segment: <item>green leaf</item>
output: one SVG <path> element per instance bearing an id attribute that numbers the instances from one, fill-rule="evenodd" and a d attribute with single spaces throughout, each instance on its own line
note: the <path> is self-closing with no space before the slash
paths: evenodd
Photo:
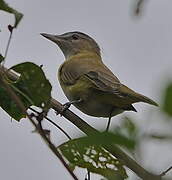
<path id="1" fill-rule="evenodd" d="M 164 97 L 163 104 L 162 108 L 165 113 L 170 116 L 172 116 L 172 83 L 170 83 L 167 87 L 165 91 Z"/>
<path id="2" fill-rule="evenodd" d="M 138 128 L 134 122 L 130 117 L 126 116 L 125 116 L 122 121 L 121 127 L 120 129 L 123 135 L 124 133 L 128 138 L 132 139 L 134 136 L 134 138 L 137 137 L 138 133 Z"/>
<path id="3" fill-rule="evenodd" d="M 4 59 L 4 58 L 0 53 L 0 64 Z"/>
<path id="4" fill-rule="evenodd" d="M 15 22 L 14 26 L 16 29 L 17 26 L 21 20 L 23 16 L 23 14 L 14 9 L 7 4 L 4 0 L 0 0 L 0 10 L 6 11 L 6 12 L 14 14 L 15 18 Z"/>
<path id="5" fill-rule="evenodd" d="M 20 110 L 17 106 L 16 104 L 10 97 L 6 91 L 7 90 L 2 87 L 0 87 L 0 104 L 1 108 L 5 111 L 13 118 L 18 121 L 22 118 L 26 117 L 25 116 Z"/>
<path id="6" fill-rule="evenodd" d="M 40 107 L 47 110 L 48 109 L 51 97 L 51 88 L 52 90 L 51 84 L 50 84 L 41 68 L 33 63 L 29 62 L 25 62 L 12 67 L 13 70 L 20 74 L 20 78 L 16 81 L 14 82 L 12 81 L 8 81 L 8 83 L 11 87 L 14 90 L 25 106 L 27 108 L 33 105 Z M 13 118 L 18 121 L 25 116 L 18 108 L 15 102 L 10 98 L 8 94 L 3 87 L 0 87 L 0 106 Z"/>
<path id="7" fill-rule="evenodd" d="M 21 75 L 20 79 L 16 82 L 16 87 L 18 88 L 24 93 L 31 99 L 33 104 L 32 105 L 38 106 L 42 108 L 44 108 L 50 101 L 51 97 L 51 93 L 52 87 L 49 81 L 47 80 L 42 68 L 41 68 L 35 64 L 30 62 L 25 62 L 12 67 L 10 68 L 12 69 Z"/>
<path id="8" fill-rule="evenodd" d="M 133 145 L 128 139 L 119 135 L 114 134 L 110 133 L 96 133 L 91 136 L 87 137 L 82 137 L 77 139 L 71 140 L 59 146 L 59 148 L 63 155 L 69 162 L 69 164 L 72 164 L 79 167 L 88 169 L 91 172 L 99 174 L 105 177 L 110 180 L 122 180 L 127 178 L 127 175 L 122 163 L 112 155 L 103 148 L 102 148 L 104 145 L 115 144 L 113 143 L 122 145 L 129 146 Z"/>

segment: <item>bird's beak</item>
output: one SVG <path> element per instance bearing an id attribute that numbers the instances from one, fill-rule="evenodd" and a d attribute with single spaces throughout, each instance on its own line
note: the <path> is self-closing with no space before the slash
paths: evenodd
<path id="1" fill-rule="evenodd" d="M 56 35 L 44 33 L 40 33 L 42 36 L 58 44 L 59 43 L 64 39 L 59 35 Z"/>

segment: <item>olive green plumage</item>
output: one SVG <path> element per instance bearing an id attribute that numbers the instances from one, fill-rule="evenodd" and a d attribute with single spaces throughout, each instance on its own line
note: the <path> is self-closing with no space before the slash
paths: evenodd
<path id="1" fill-rule="evenodd" d="M 59 35 L 42 34 L 43 36 L 56 43 L 60 47 L 63 52 L 65 56 L 66 60 L 60 67 L 58 73 L 58 78 L 61 86 L 65 94 L 70 101 L 81 100 L 80 102 L 73 104 L 79 109 L 86 114 L 93 116 L 100 117 L 105 117 L 114 116 L 125 111 L 137 111 L 131 104 L 138 102 L 144 102 L 153 105 L 158 106 L 158 104 L 152 100 L 147 97 L 137 93 L 121 83 L 119 80 L 105 65 L 102 60 L 99 47 L 97 43 L 92 38 L 87 35 L 83 33 L 77 32 L 71 32 Z"/>

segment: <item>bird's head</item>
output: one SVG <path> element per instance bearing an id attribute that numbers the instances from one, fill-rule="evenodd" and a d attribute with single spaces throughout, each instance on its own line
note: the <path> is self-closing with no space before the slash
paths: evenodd
<path id="1" fill-rule="evenodd" d="M 93 52 L 97 54 L 98 55 L 100 55 L 100 49 L 98 45 L 94 39 L 87 35 L 83 33 L 79 32 L 68 32 L 61 35 L 55 35 L 43 33 L 41 33 L 41 35 L 57 44 L 59 46 L 63 53 L 66 58 L 66 59 L 76 54 L 84 52 Z"/>

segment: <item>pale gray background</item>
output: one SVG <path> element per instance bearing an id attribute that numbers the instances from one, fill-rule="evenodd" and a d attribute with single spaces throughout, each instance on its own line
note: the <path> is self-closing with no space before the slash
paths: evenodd
<path id="1" fill-rule="evenodd" d="M 74 0 L 63 0 L 59 1 L 51 0 L 32 0 L 28 1 L 16 0 L 7 0 L 11 6 L 24 13 L 24 17 L 18 28 L 14 33 L 7 60 L 6 65 L 8 67 L 24 61 L 32 61 L 39 65 L 44 64 L 43 68 L 48 78 L 51 82 L 53 86 L 53 96 L 63 103 L 67 101 L 63 93 L 58 84 L 56 75 L 57 69 L 63 61 L 64 58 L 61 52 L 54 44 L 40 36 L 39 33 L 43 32 L 60 34 L 69 31 L 78 30 L 87 33 L 97 40 L 101 47 L 104 60 L 106 63 L 119 78 L 122 82 L 135 90 L 148 96 L 159 102 L 161 98 L 161 92 L 167 81 L 171 77 L 172 59 L 172 0 L 151 0 L 147 4 L 144 16 L 139 19 L 132 17 L 132 0 L 94 0 L 90 1 Z M 7 180 L 11 179 L 16 180 L 33 180 L 38 179 L 45 180 L 49 179 L 53 180 L 60 179 L 71 180 L 71 177 L 61 164 L 47 148 L 38 135 L 30 133 L 33 129 L 29 121 L 25 119 L 18 123 L 10 119 L 1 109 L 0 114 L 1 119 L 0 132 L 0 179 Z M 143 165 L 149 169 L 154 169 L 157 173 L 172 165 L 172 157 L 171 153 L 172 147 L 164 143 L 155 142 L 146 144 L 148 145 L 141 150 L 144 151 Z M 134 106 L 139 110 L 137 114 L 131 112 L 127 114 L 138 120 L 140 127 L 150 131 L 160 129 L 164 126 L 166 131 L 172 127 L 167 127 L 166 123 L 158 120 L 164 118 L 157 113 L 158 109 L 148 105 L 141 103 Z M 9 34 L 6 27 L 9 23 L 13 24 L 13 16 L 0 11 L 0 28 L 2 32 L 0 34 L 0 49 L 3 54 Z M 105 128 L 106 120 L 90 117 L 81 113 L 73 107 L 71 109 L 96 128 L 101 129 Z M 78 136 L 80 132 L 70 123 L 58 116 L 55 120 L 73 137 Z M 57 145 L 67 140 L 62 134 L 55 130 L 53 136 Z M 157 123 L 149 123 L 149 119 L 145 120 L 150 112 L 155 112 L 154 118 L 157 119 Z M 76 173 L 80 179 L 84 179 L 85 171 L 76 170 Z M 118 117 L 113 118 L 113 126 L 119 124 Z M 97 176 L 92 176 L 96 180 L 101 178 Z M 55 114 L 50 116 L 55 119 Z"/>

